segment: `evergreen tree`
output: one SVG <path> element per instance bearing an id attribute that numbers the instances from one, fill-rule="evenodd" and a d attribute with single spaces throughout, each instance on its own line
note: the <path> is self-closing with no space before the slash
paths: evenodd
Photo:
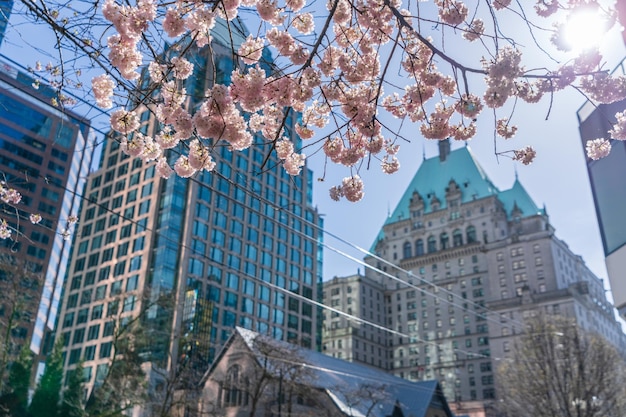
<path id="1" fill-rule="evenodd" d="M 63 398 L 60 409 L 60 417 L 82 417 L 86 415 L 84 411 L 83 390 L 83 383 L 84 379 L 82 361 L 75 369 L 68 372 L 67 377 L 67 387 L 63 394 Z"/>
<path id="2" fill-rule="evenodd" d="M 62 387 L 63 367 L 62 352 L 61 354 L 62 345 L 58 342 L 54 347 L 52 353 L 47 357 L 45 370 L 35 391 L 29 410 L 32 417 L 56 417 L 59 413 L 60 396 Z"/>
<path id="3" fill-rule="evenodd" d="M 27 417 L 29 384 L 32 365 L 32 358 L 30 350 L 27 346 L 23 347 L 17 360 L 12 363 L 8 378 L 8 387 L 12 390 L 0 396 L 0 416 L 23 417 Z"/>

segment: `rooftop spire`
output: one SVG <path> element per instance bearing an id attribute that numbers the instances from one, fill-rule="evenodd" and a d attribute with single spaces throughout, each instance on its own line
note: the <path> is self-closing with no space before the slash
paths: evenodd
<path id="1" fill-rule="evenodd" d="M 447 139 L 441 140 L 439 142 L 439 157 L 441 162 L 445 161 L 450 153 L 450 142 L 449 138 L 445 138 Z"/>

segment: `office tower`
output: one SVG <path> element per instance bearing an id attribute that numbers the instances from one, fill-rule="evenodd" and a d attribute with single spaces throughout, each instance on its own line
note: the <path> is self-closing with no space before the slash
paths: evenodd
<path id="1" fill-rule="evenodd" d="M 17 211 L 5 208 L 2 217 L 16 230 L 9 239 L 2 241 L 2 277 L 0 283 L 0 326 L 3 336 L 16 305 L 21 312 L 9 339 L 11 354 L 15 354 L 27 343 L 35 354 L 41 353 L 46 332 L 54 327 L 70 251 L 70 241 L 63 239 L 69 217 L 78 214 L 82 189 L 90 167 L 95 141 L 89 121 L 70 111 L 53 106 L 51 100 L 57 95 L 53 89 L 43 84 L 37 85 L 32 77 L 10 62 L 2 61 L 0 67 L 0 161 L 2 181 L 22 194 L 22 202 L 17 205 Z M 28 214 L 41 214 L 41 224 L 31 224 Z M 12 289 L 17 279 L 20 285 Z"/>
<path id="2" fill-rule="evenodd" d="M 12 0 L 0 0 L 0 46 L 3 41 L 5 36 L 6 30 L 11 13 L 14 1 Z"/>
<path id="3" fill-rule="evenodd" d="M 575 318 L 582 327 L 601 334 L 626 353 L 624 335 L 605 296 L 602 282 L 585 265 L 581 257 L 572 253 L 565 243 L 556 237 L 545 209 L 537 206 L 517 178 L 510 189 L 500 190 L 492 183 L 467 146 L 451 151 L 449 141 L 441 141 L 439 156 L 425 159 L 393 212 L 387 218 L 365 261 L 369 266 L 362 278 L 348 277 L 344 286 L 339 278 L 324 283 L 324 302 L 344 312 L 358 300 L 359 309 L 353 308 L 352 313 L 372 324 L 349 320 L 339 314 L 324 312 L 324 346 L 326 352 L 339 354 L 337 346 L 344 346 L 342 357 L 376 366 L 387 363 L 387 371 L 411 380 L 438 379 L 456 414 L 483 415 L 497 398 L 496 368 L 499 362 L 512 354 L 514 336 L 522 331 L 524 319 L 540 311 Z M 382 334 L 387 340 L 379 341 L 375 332 L 382 321 L 391 330 Z M 369 292 L 380 293 L 384 303 L 379 307 Z M 381 345 L 387 349 L 376 349 L 374 344 Z M 358 338 L 368 334 L 367 341 Z"/>
<path id="4" fill-rule="evenodd" d="M 606 266 L 615 304 L 622 318 L 626 318 L 626 225 L 621 207 L 626 203 L 626 188 L 620 180 L 626 173 L 626 142 L 614 140 L 611 144 L 611 153 L 606 157 L 596 161 L 586 158 L 586 164 L 595 205 L 597 218 L 604 250 Z M 596 105 L 587 101 L 577 112 L 583 149 L 585 148 L 587 141 L 599 138 L 609 138 L 608 132 L 615 121 L 615 114 L 626 110 L 626 99 L 615 103 Z M 625 61 L 623 61 L 614 72 L 622 75 L 626 74 Z"/>
<path id="5" fill-rule="evenodd" d="M 220 143 L 215 148 L 216 170 L 185 179 L 173 175 L 164 180 L 155 174 L 155 164 L 131 158 L 123 152 L 117 139 L 111 136 L 107 142 L 99 170 L 89 177 L 79 230 L 64 296 L 63 309 L 57 332 L 65 344 L 66 368 L 71 369 L 82 359 L 88 388 L 102 382 L 114 354 L 115 334 L 136 316 L 147 334 L 148 346 L 144 346 L 143 358 L 153 366 L 174 373 L 182 360 L 193 356 L 197 362 L 194 366 L 202 373 L 237 325 L 318 350 L 321 342 L 317 307 L 308 300 L 317 300 L 318 284 L 321 280 L 321 219 L 312 204 L 312 171 L 305 169 L 300 176 L 288 176 L 273 154 L 267 159 L 272 146 L 258 144 L 243 152 L 234 152 Z M 231 52 L 220 39 L 241 36 L 235 31 L 229 33 L 220 21 L 212 31 L 213 45 L 196 52 L 193 58 L 196 73 L 186 81 L 187 91 L 200 95 L 216 81 L 228 80 L 234 65 Z M 141 133 L 155 134 L 158 122 L 148 108 L 141 111 Z M 294 118 L 290 117 L 286 124 L 287 132 L 297 141 L 291 130 Z"/>

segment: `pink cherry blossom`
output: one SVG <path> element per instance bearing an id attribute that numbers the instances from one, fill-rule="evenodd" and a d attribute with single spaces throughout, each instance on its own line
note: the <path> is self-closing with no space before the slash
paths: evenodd
<path id="1" fill-rule="evenodd" d="M 39 224 L 42 220 L 42 216 L 39 214 L 30 214 L 29 217 L 30 222 L 33 224 Z"/>
<path id="2" fill-rule="evenodd" d="M 442 21 L 452 26 L 457 26 L 463 22 L 467 16 L 468 12 L 468 9 L 463 2 L 456 0 L 435 0 L 435 4 L 439 7 L 439 16 Z"/>
<path id="3" fill-rule="evenodd" d="M 256 38 L 249 34 L 245 42 L 243 42 L 238 51 L 239 56 L 241 57 L 244 63 L 249 65 L 256 64 L 262 56 L 264 41 L 262 38 Z"/>
<path id="4" fill-rule="evenodd" d="M 506 139 L 512 138 L 515 134 L 517 130 L 517 126 L 510 125 L 508 119 L 499 119 L 496 123 L 496 131 L 498 135 Z"/>
<path id="5" fill-rule="evenodd" d="M 156 135 L 155 140 L 159 145 L 163 149 L 169 149 L 173 148 L 178 144 L 180 140 L 177 135 L 172 132 L 171 129 L 164 129 Z"/>
<path id="6" fill-rule="evenodd" d="M 162 157 L 157 160 L 156 167 L 156 171 L 158 176 L 165 179 L 169 178 L 174 172 L 170 166 L 169 165 L 166 158 Z"/>
<path id="7" fill-rule="evenodd" d="M 331 199 L 338 202 L 343 195 L 343 190 L 341 186 L 334 186 L 329 189 L 329 194 Z"/>
<path id="8" fill-rule="evenodd" d="M 611 150 L 611 145 L 609 141 L 603 138 L 597 138 L 599 139 L 590 140 L 586 142 L 586 152 L 588 157 L 593 160 L 597 160 L 608 156 Z"/>
<path id="9" fill-rule="evenodd" d="M 527 147 L 519 150 L 515 150 L 513 160 L 521 161 L 524 165 L 528 165 L 532 163 L 536 155 L 536 152 L 532 147 L 528 146 Z"/>
<path id="10" fill-rule="evenodd" d="M 283 139 L 277 142 L 276 143 L 276 152 L 279 159 L 285 159 L 294 152 L 294 146 L 292 142 L 286 138 L 283 138 Z"/>
<path id="11" fill-rule="evenodd" d="M 200 142 L 198 139 L 193 139 L 189 144 L 188 164 L 195 170 L 201 170 L 212 171 L 216 165 L 211 156 L 208 148 L 202 144 Z"/>
<path id="12" fill-rule="evenodd" d="M 3 240 L 7 239 L 11 237 L 12 231 L 7 222 L 3 219 L 0 223 L 0 239 L 4 239 Z"/>
<path id="13" fill-rule="evenodd" d="M 386 155 L 381 162 L 381 167 L 383 172 L 387 174 L 392 174 L 398 171 L 400 167 L 400 165 L 399 161 L 396 156 L 394 156 Z"/>
<path id="14" fill-rule="evenodd" d="M 172 8 L 168 8 L 165 15 L 165 19 L 163 21 L 163 28 L 169 37 L 175 38 L 183 34 L 186 30 L 185 25 L 185 21 L 183 18 L 183 16 L 179 10 Z"/>
<path id="15" fill-rule="evenodd" d="M 553 14 L 558 11 L 559 6 L 559 2 L 556 0 L 537 0 L 536 4 L 535 4 L 534 8 L 537 14 L 542 17 L 547 17 Z"/>
<path id="16" fill-rule="evenodd" d="M 474 19 L 463 34 L 463 37 L 467 40 L 471 42 L 478 40 L 484 33 L 484 22 L 480 19 Z"/>
<path id="17" fill-rule="evenodd" d="M 460 124 L 456 125 L 452 125 L 450 128 L 451 132 L 451 136 L 456 140 L 461 140 L 465 141 L 470 139 L 475 136 L 476 132 L 476 124 L 473 120 L 469 125 Z"/>
<path id="18" fill-rule="evenodd" d="M 188 14 L 185 20 L 185 27 L 190 31 L 192 36 L 195 38 L 196 44 L 199 48 L 201 48 L 209 44 L 210 40 L 211 40 L 210 33 L 215 24 L 215 13 L 209 9 L 203 8 L 198 8 Z"/>
<path id="19" fill-rule="evenodd" d="M 97 106 L 103 109 L 108 109 L 113 106 L 112 99 L 113 91 L 115 87 L 115 83 L 108 74 L 103 74 L 92 79 L 92 89 Z"/>
<path id="20" fill-rule="evenodd" d="M 510 5 L 511 1 L 512 0 L 492 0 L 492 4 L 493 6 L 496 10 L 500 10 L 506 8 Z"/>
<path id="21" fill-rule="evenodd" d="M 195 174 L 197 170 L 190 165 L 188 157 L 182 154 L 177 160 L 174 166 L 174 170 L 178 176 L 183 177 L 181 178 L 186 178 L 190 177 Z"/>
<path id="22" fill-rule="evenodd" d="M 127 111 L 123 109 L 120 109 L 113 112 L 111 116 L 111 127 L 116 131 L 123 134 L 127 134 L 132 132 L 139 127 L 139 121 L 134 111 Z"/>
<path id="23" fill-rule="evenodd" d="M 173 68 L 173 73 L 175 78 L 180 80 L 184 80 L 188 78 L 192 74 L 194 66 L 187 59 L 179 57 L 173 57 L 171 61 Z"/>
<path id="24" fill-rule="evenodd" d="M 331 140 L 330 139 L 325 142 L 323 148 L 324 152 L 333 162 L 337 162 L 341 161 L 342 155 L 344 151 L 344 146 L 343 142 L 341 138 L 338 137 Z"/>
<path id="25" fill-rule="evenodd" d="M 306 35 L 312 33 L 314 29 L 314 21 L 312 13 L 303 13 L 297 15 L 292 22 L 293 27 L 297 30 L 302 34 Z"/>
<path id="26" fill-rule="evenodd" d="M 6 183 L 2 182 L 0 186 L 0 200 L 5 203 L 12 205 L 16 205 L 21 201 L 22 197 L 20 193 L 16 189 L 6 187 Z"/>
<path id="27" fill-rule="evenodd" d="M 286 5 L 294 12 L 298 12 L 304 7 L 306 3 L 305 0 L 286 0 Z"/>
<path id="28" fill-rule="evenodd" d="M 616 122 L 611 130 L 608 131 L 612 139 L 621 140 L 626 140 L 626 111 L 620 112 L 615 115 L 616 119 Z"/>
<path id="29" fill-rule="evenodd" d="M 481 99 L 477 96 L 472 94 L 463 94 L 460 99 L 456 102 L 455 106 L 455 110 L 459 113 L 466 117 L 471 119 L 475 119 L 481 111 L 483 107 Z"/>
<path id="30" fill-rule="evenodd" d="M 306 158 L 304 154 L 301 154 L 293 152 L 283 161 L 283 165 L 286 172 L 290 175 L 294 176 L 300 174 L 301 170 L 305 163 Z"/>
<path id="31" fill-rule="evenodd" d="M 342 184 L 342 189 L 343 195 L 348 201 L 353 202 L 358 202 L 363 198 L 364 194 L 363 190 L 364 186 L 363 182 L 358 175 L 354 175 L 351 177 L 347 177 L 343 179 Z"/>

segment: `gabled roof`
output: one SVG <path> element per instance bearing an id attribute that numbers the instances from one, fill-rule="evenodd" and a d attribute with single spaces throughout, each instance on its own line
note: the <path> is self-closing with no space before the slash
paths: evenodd
<path id="1" fill-rule="evenodd" d="M 521 213 L 521 217 L 525 217 L 537 214 L 545 214 L 544 209 L 539 209 L 518 179 L 517 177 L 512 187 L 508 190 L 503 191 L 497 196 L 503 204 L 508 217 L 510 218 L 514 210 L 519 210 Z"/>
<path id="2" fill-rule="evenodd" d="M 252 353 L 258 353 L 254 341 L 258 338 L 264 338 L 280 345 L 284 345 L 296 350 L 296 354 L 304 367 L 309 368 L 311 376 L 307 382 L 311 387 L 325 391 L 341 411 L 348 415 L 355 416 L 366 416 L 371 405 L 370 401 L 362 401 L 358 403 L 354 401 L 354 394 L 365 386 L 370 386 L 371 390 L 381 394 L 383 399 L 368 413 L 370 417 L 390 417 L 396 408 L 400 409 L 405 417 L 426 417 L 429 406 L 440 409 L 445 417 L 453 417 L 437 380 L 413 382 L 392 375 L 377 369 L 331 357 L 315 351 L 298 347 L 260 335 L 252 331 L 237 327 L 234 333 L 226 344 L 225 349 L 232 344 L 231 340 L 237 337 L 241 337 Z M 223 356 L 222 351 L 216 361 Z"/>
<path id="3" fill-rule="evenodd" d="M 524 217 L 540 214 L 546 215 L 545 209 L 539 209 L 517 178 L 510 190 L 501 191 L 494 185 L 476 159 L 467 145 L 447 153 L 445 160 L 441 160 L 439 156 L 432 157 L 424 160 L 391 215 L 386 218 L 384 225 L 388 225 L 411 218 L 410 204 L 415 192 L 422 198 L 424 205 L 422 212 L 429 213 L 433 211 L 432 202 L 435 198 L 439 203 L 439 209 L 447 209 L 446 193 L 451 181 L 455 182 L 461 191 L 461 204 L 492 196 L 496 196 L 502 202 L 508 218 L 511 219 L 513 210 L 518 209 Z M 384 232 L 382 227 L 371 247 L 370 251 L 374 252 L 378 242 L 384 238 Z"/>
<path id="4" fill-rule="evenodd" d="M 393 223 L 410 217 L 409 206 L 414 191 L 418 192 L 424 200 L 424 213 L 432 211 L 430 201 L 435 196 L 440 202 L 440 208 L 446 208 L 446 190 L 451 180 L 455 181 L 461 190 L 463 203 L 497 194 L 499 190 L 492 183 L 467 146 L 463 146 L 449 153 L 443 162 L 438 156 L 424 160 L 410 183 L 391 216 L 386 219 L 385 224 Z"/>

